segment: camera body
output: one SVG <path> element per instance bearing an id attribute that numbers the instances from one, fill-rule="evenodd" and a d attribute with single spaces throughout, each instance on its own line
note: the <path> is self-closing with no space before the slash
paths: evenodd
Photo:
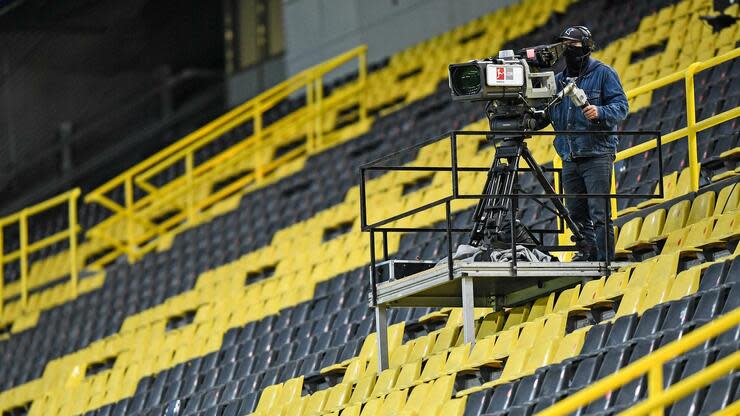
<path id="1" fill-rule="evenodd" d="M 449 82 L 453 101 L 484 101 L 522 98 L 534 104 L 552 99 L 557 93 L 555 82 L 554 71 L 532 71 L 531 68 L 540 68 L 552 66 L 562 51 L 560 44 L 522 49 L 517 55 L 511 50 L 500 51 L 497 57 L 457 64 L 452 64 L 448 66 Z"/>

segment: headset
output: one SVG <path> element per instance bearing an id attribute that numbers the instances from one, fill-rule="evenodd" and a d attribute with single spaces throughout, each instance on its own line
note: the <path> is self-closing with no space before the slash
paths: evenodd
<path id="1" fill-rule="evenodd" d="M 580 30 L 583 36 L 580 40 L 586 54 L 593 52 L 596 48 L 596 45 L 593 39 L 593 37 L 589 29 L 585 26 L 571 26 L 567 29 L 576 29 Z"/>
<path id="2" fill-rule="evenodd" d="M 596 49 L 596 45 L 593 39 L 593 37 L 589 29 L 585 26 L 576 26 L 574 27 L 580 29 L 584 36 L 581 41 L 583 46 L 587 51 L 587 53 L 591 53 Z"/>

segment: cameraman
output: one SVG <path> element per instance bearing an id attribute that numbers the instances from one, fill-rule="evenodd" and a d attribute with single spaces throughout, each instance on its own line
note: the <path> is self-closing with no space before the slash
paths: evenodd
<path id="1" fill-rule="evenodd" d="M 607 130 L 616 131 L 618 123 L 626 118 L 628 111 L 628 103 L 617 73 L 610 66 L 590 57 L 594 44 L 590 31 L 585 26 L 573 26 L 564 30 L 558 39 L 567 45 L 564 52 L 566 68 L 555 76 L 559 92 L 569 81 L 574 81 L 579 88 L 583 89 L 588 99 L 588 105 L 580 109 L 567 99 L 552 107 L 548 115 L 555 130 Z M 554 142 L 555 149 L 563 161 L 562 182 L 565 193 L 576 194 L 609 194 L 611 190 L 611 180 L 618 140 L 617 135 L 557 135 Z M 611 260 L 614 255 L 614 234 L 609 203 L 605 206 L 603 198 L 583 199 L 566 199 L 566 204 L 573 218 L 581 227 L 585 239 L 579 246 L 579 252 L 573 261 L 604 261 L 608 255 Z M 604 246 L 604 231 L 608 233 L 608 247 Z"/>

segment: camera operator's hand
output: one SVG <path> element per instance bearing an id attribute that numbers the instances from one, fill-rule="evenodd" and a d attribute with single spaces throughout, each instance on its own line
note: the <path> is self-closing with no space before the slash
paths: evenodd
<path id="1" fill-rule="evenodd" d="M 588 119 L 593 121 L 597 120 L 599 116 L 597 107 L 594 105 L 589 105 L 585 107 L 582 109 L 584 116 Z"/>

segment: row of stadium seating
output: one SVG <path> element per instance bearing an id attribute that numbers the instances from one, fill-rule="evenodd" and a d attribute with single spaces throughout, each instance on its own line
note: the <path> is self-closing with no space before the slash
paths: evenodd
<path id="1" fill-rule="evenodd" d="M 203 354 L 228 343 L 221 335 L 236 322 L 244 322 L 276 312 L 280 306 L 290 306 L 303 299 L 311 299 L 312 283 L 306 284 L 308 292 L 266 305 L 266 297 L 282 285 L 292 285 L 297 277 L 307 272 L 315 282 L 335 276 L 342 267 L 333 266 L 321 271 L 328 263 L 311 262 L 315 252 L 302 249 L 310 245 L 285 243 L 303 234 L 311 234 L 314 244 L 319 243 L 320 259 L 353 264 L 350 270 L 367 262 L 366 246 L 335 233 L 349 220 L 354 234 L 357 230 L 356 211 L 357 189 L 351 186 L 356 179 L 353 166 L 434 134 L 448 131 L 450 124 L 463 126 L 477 116 L 472 109 L 461 110 L 445 101 L 447 92 L 442 87 L 432 97 L 380 118 L 369 134 L 310 159 L 302 171 L 274 185 L 246 195 L 236 210 L 178 236 L 167 250 L 148 256 L 136 265 L 114 265 L 108 269 L 104 288 L 41 315 L 35 328 L 13 335 L 1 344 L 3 361 L 10 370 L 3 377 L 3 390 L 43 376 L 49 360 L 59 357 L 80 363 L 96 356 L 97 368 L 113 367 L 112 373 L 90 373 L 90 381 L 82 381 L 95 394 L 74 396 L 92 399 L 79 405 L 82 411 L 135 393 L 106 387 L 115 385 L 116 378 L 126 374 L 126 380 L 136 383 L 141 377 L 183 362 L 183 352 L 175 352 L 173 357 L 158 364 L 134 370 L 123 367 L 131 361 L 119 356 L 114 364 L 106 363 L 105 349 L 89 354 L 66 355 L 85 348 L 96 341 L 117 333 L 129 341 L 145 338 L 146 331 L 131 336 L 130 330 L 140 324 L 126 318 L 140 318 L 150 312 L 165 328 L 171 324 L 176 332 L 178 327 L 194 321 L 202 333 L 211 335 Z M 195 295 L 186 296 L 202 280 L 217 281 L 218 270 L 236 261 L 241 264 L 226 271 L 239 275 L 228 279 L 240 282 L 255 280 L 263 295 L 240 297 L 241 305 L 258 305 L 260 311 L 217 326 L 202 325 L 199 314 L 181 305 L 182 299 L 208 301 L 206 295 L 223 294 L 228 285 Z M 196 385 L 191 393 L 170 393 L 180 398 L 197 396 L 190 405 L 204 412 L 239 406 L 256 401 L 257 391 L 275 382 L 286 381 L 300 374 L 309 375 L 332 364 L 331 355 L 323 362 L 327 348 L 311 347 L 318 365 L 313 369 L 284 370 L 286 353 L 279 357 L 278 349 L 269 351 L 275 365 L 272 372 L 284 374 L 263 381 L 266 368 L 247 373 L 256 380 L 253 385 L 248 383 L 230 398 L 216 402 L 201 400 L 208 391 L 211 397 L 230 396 L 214 392 L 214 384 Z M 403 187 L 393 183 L 400 178 L 380 177 L 372 191 L 379 195 L 373 205 L 380 206 L 401 196 L 406 206 L 412 206 L 448 186 L 447 179 L 435 175 L 427 186 L 416 178 L 404 197 Z M 345 337 L 364 337 L 371 323 L 366 310 L 361 320 L 359 312 L 343 312 L 355 318 L 339 318 L 345 327 L 323 338 L 340 342 Z M 418 236 L 408 236 L 412 243 L 391 243 L 391 247 L 401 253 L 418 252 L 422 246 L 430 256 L 438 255 L 442 246 L 438 240 L 424 240 Z M 340 280 L 358 282 L 355 293 L 362 287 L 363 295 L 352 294 L 349 304 L 359 311 L 365 300 L 367 279 L 363 268 Z M 410 156 L 406 163 L 415 160 L 420 164 L 442 162 L 447 156 L 442 147 Z M 490 148 L 475 152 L 477 146 L 467 146 L 468 157 L 484 166 L 491 158 Z M 155 393 L 148 406 L 148 411 L 160 410 L 168 403 Z M 28 345 L 41 345 L 35 360 L 23 360 Z M 337 352 L 335 360 L 342 361 L 357 355 L 358 341 L 353 350 Z M 58 409 L 69 409 L 70 404 L 58 401 L 38 402 L 34 406 L 58 405 Z M 102 413 L 130 405 L 130 399 L 102 409 Z M 149 387 L 143 382 L 135 396 L 149 396 Z M 324 322 L 340 312 L 311 315 Z M 430 223 L 442 217 L 431 215 L 426 218 L 414 219 L 420 223 Z M 350 246 L 353 254 L 345 258 L 336 255 L 347 251 L 335 249 Z M 323 347 L 319 342 L 319 327 L 312 328 L 316 332 L 314 344 Z M 169 348 L 188 346 L 168 341 Z M 471 189 L 477 189 L 478 179 L 470 180 Z M 401 322 L 410 322 L 411 316 L 399 316 Z M 462 211 L 460 218 L 467 220 L 470 212 Z M 437 388 L 444 389 L 450 381 L 442 381 Z M 58 332 L 62 336 L 49 339 L 48 334 Z M 320 244 L 325 236 L 330 237 L 329 244 Z M 244 253 L 256 253 L 252 257 L 243 258 Z M 199 356 L 198 350 L 184 356 Z M 392 397 L 399 403 L 400 391 Z M 259 361 L 253 358 L 244 368 Z M 532 216 L 542 215 L 533 209 Z M 183 343 L 184 335 L 176 338 Z M 460 401 L 448 406 L 460 406 Z M 414 135 L 417 130 L 425 134 Z"/>

